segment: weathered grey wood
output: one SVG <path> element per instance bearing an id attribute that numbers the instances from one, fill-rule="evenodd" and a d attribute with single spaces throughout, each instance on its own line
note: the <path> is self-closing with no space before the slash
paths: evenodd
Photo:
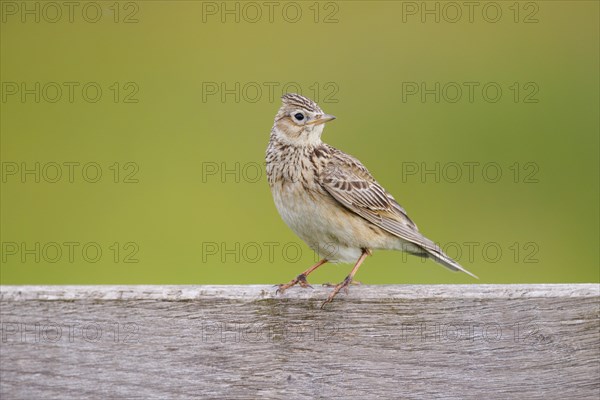
<path id="1" fill-rule="evenodd" d="M 324 311 L 318 308 L 331 289 L 293 289 L 278 297 L 271 286 L 4 286 L 0 288 L 1 345 L 0 399 L 131 398 L 147 399 L 210 398 L 347 398 L 552 399 L 600 399 L 600 289 L 598 284 L 571 284 L 567 285 L 474 285 L 366 286 L 352 287 L 348 296 L 342 295 Z"/>

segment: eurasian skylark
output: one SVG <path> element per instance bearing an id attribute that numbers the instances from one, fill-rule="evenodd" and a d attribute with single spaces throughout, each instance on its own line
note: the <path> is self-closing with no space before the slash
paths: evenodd
<path id="1" fill-rule="evenodd" d="M 335 287 L 323 306 L 332 301 L 341 289 L 347 290 L 362 262 L 374 249 L 401 250 L 417 256 L 430 258 L 454 271 L 461 271 L 475 277 L 447 255 L 433 242 L 421 234 L 406 212 L 357 159 L 321 141 L 324 124 L 336 118 L 327 114 L 313 101 L 300 95 L 290 93 L 282 96 L 282 105 L 275 117 L 266 154 L 266 169 L 269 183 L 276 207 L 286 224 L 321 257 L 320 261 L 286 284 L 279 285 L 278 293 L 298 284 L 302 287 L 309 287 L 306 277 L 325 262 L 356 262 L 349 275 Z"/>

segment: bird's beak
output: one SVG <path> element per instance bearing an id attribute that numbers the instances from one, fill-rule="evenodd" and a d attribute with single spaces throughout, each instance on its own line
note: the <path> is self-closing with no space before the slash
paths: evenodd
<path id="1" fill-rule="evenodd" d="M 335 119 L 336 117 L 332 115 L 326 114 L 322 114 L 324 115 L 318 116 L 320 117 L 306 124 L 309 125 L 318 125 L 323 124 L 327 122 Z"/>

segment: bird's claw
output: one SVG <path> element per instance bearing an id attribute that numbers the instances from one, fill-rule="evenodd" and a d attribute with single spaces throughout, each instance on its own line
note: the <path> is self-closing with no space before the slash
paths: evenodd
<path id="1" fill-rule="evenodd" d="M 310 289 L 314 288 L 309 284 L 304 275 L 300 275 L 302 276 L 302 278 L 298 280 L 298 284 L 303 288 L 312 288 Z"/>
<path id="2" fill-rule="evenodd" d="M 342 282 L 335 286 L 335 287 L 332 292 L 327 299 L 322 304 L 320 308 L 324 309 L 325 305 L 332 302 L 333 300 L 339 292 L 343 289 L 344 289 L 345 294 L 348 294 L 349 292 L 348 286 L 353 282 L 352 278 L 348 277 L 346 277 Z"/>
<path id="3" fill-rule="evenodd" d="M 296 278 L 285 284 L 274 285 L 279 288 L 276 290 L 276 294 L 282 294 L 288 289 L 298 284 L 300 287 L 305 288 L 313 288 L 308 282 L 305 275 L 301 274 L 296 277 Z"/>
<path id="4" fill-rule="evenodd" d="M 325 282 L 327 283 L 323 283 L 322 286 L 327 287 L 335 287 L 338 285 L 329 282 Z M 362 282 L 354 280 L 353 280 L 348 284 L 351 285 L 362 285 Z"/>

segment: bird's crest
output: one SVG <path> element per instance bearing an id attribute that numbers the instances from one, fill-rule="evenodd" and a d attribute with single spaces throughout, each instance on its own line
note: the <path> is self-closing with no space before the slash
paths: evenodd
<path id="1" fill-rule="evenodd" d="M 284 105 L 288 105 L 288 106 L 301 108 L 313 112 L 319 113 L 323 113 L 322 109 L 313 101 L 310 99 L 301 95 L 294 93 L 286 93 L 281 98 Z"/>

